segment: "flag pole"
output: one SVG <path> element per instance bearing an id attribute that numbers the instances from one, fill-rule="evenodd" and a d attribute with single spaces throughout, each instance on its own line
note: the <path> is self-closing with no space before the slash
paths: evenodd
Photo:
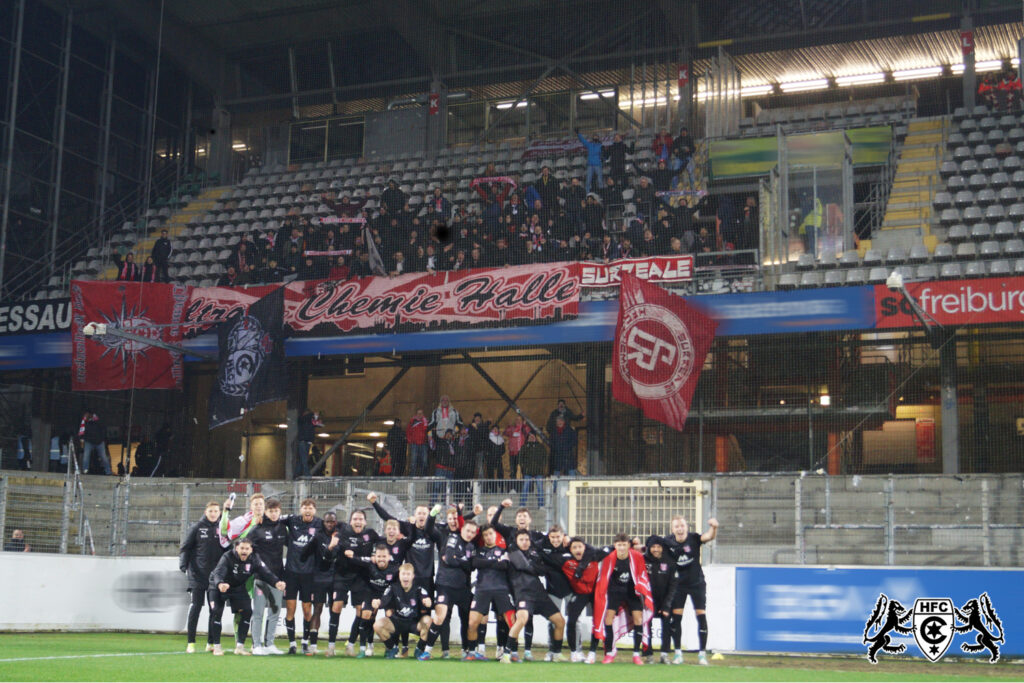
<path id="1" fill-rule="evenodd" d="M 88 337 L 93 338 L 105 336 L 110 336 L 124 339 L 138 343 L 185 355 L 189 355 L 211 361 L 219 361 L 219 355 L 202 351 L 192 350 L 180 345 L 172 344 L 159 340 L 129 332 L 119 328 L 100 323 L 89 323 L 83 327 L 83 333 Z"/>

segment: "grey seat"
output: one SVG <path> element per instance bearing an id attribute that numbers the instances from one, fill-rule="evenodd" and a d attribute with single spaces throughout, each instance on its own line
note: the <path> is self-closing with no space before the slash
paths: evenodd
<path id="1" fill-rule="evenodd" d="M 800 283 L 800 287 L 807 288 L 822 287 L 824 283 L 824 278 L 823 273 L 816 271 L 810 271 L 808 272 L 804 272 L 801 276 Z"/>
<path id="2" fill-rule="evenodd" d="M 838 270 L 831 270 L 826 272 L 824 281 L 826 286 L 840 286 L 846 283 L 846 279 L 847 271 L 836 269 Z"/>
<path id="3" fill-rule="evenodd" d="M 976 202 L 982 207 L 986 207 L 997 202 L 997 197 L 996 192 L 992 189 L 987 187 L 978 191 L 975 197 Z"/>
<path id="4" fill-rule="evenodd" d="M 858 252 L 855 250 L 847 250 L 839 257 L 839 265 L 842 267 L 855 267 L 860 265 L 860 258 Z"/>
<path id="5" fill-rule="evenodd" d="M 917 280 L 933 280 L 938 278 L 939 270 L 935 264 L 925 264 L 918 266 L 915 275 Z"/>
<path id="6" fill-rule="evenodd" d="M 885 260 L 887 264 L 903 264 L 907 259 L 907 251 L 901 247 L 891 247 L 887 253 Z"/>
<path id="7" fill-rule="evenodd" d="M 938 261 L 951 260 L 954 255 L 954 250 L 953 245 L 947 242 L 943 242 L 936 245 L 933 255 L 933 260 Z"/>
<path id="8" fill-rule="evenodd" d="M 924 244 L 915 244 L 911 247 L 907 261 L 911 263 L 919 263 L 927 261 L 929 257 L 929 254 L 927 248 Z"/>
<path id="9" fill-rule="evenodd" d="M 956 262 L 943 263 L 940 269 L 940 278 L 951 278 L 955 279 L 963 277 L 963 270 L 960 263 Z"/>
<path id="10" fill-rule="evenodd" d="M 987 272 L 985 263 L 981 261 L 971 261 L 966 263 L 964 269 L 964 275 L 967 277 L 983 277 L 987 275 Z"/>
<path id="11" fill-rule="evenodd" d="M 798 258 L 796 267 L 801 270 L 809 270 L 815 267 L 815 260 L 813 255 L 805 253 L 798 255 Z"/>
<path id="12" fill-rule="evenodd" d="M 972 224 L 980 222 L 984 219 L 984 215 L 980 207 L 974 206 L 970 206 L 965 208 L 961 216 L 963 223 Z"/>
<path id="13" fill-rule="evenodd" d="M 1007 276 L 1011 274 L 1011 270 L 1010 261 L 1003 259 L 993 260 L 989 265 L 989 275 L 994 276 Z"/>
<path id="14" fill-rule="evenodd" d="M 980 256 L 983 258 L 995 258 L 1002 255 L 1001 247 L 999 242 L 994 240 L 988 240 L 981 243 L 979 250 Z"/>
<path id="15" fill-rule="evenodd" d="M 957 223 L 961 220 L 961 210 L 954 208 L 942 209 L 939 218 L 940 224 L 949 225 Z"/>
<path id="16" fill-rule="evenodd" d="M 973 242 L 964 242 L 956 246 L 955 255 L 957 259 L 973 259 L 978 256 L 977 249 L 977 245 Z"/>
<path id="17" fill-rule="evenodd" d="M 1011 256 L 1015 257 L 1020 256 L 1024 256 L 1024 240 L 1017 238 L 1013 238 L 1006 242 L 1003 248 L 1003 253 L 1007 256 Z"/>
<path id="18" fill-rule="evenodd" d="M 952 242 L 961 242 L 969 239 L 970 233 L 966 225 L 960 224 L 955 224 L 950 227 L 947 233 L 947 238 Z"/>
<path id="19" fill-rule="evenodd" d="M 935 207 L 940 210 L 951 207 L 953 204 L 954 199 L 950 192 L 940 191 L 935 194 L 933 201 Z"/>
<path id="20" fill-rule="evenodd" d="M 997 239 L 1007 240 L 1016 235 L 1016 226 L 1010 221 L 1005 220 L 997 223 L 993 230 L 993 236 Z"/>
<path id="21" fill-rule="evenodd" d="M 867 282 L 873 284 L 880 284 L 885 282 L 890 273 L 889 269 L 882 267 L 872 267 L 868 273 Z"/>
<path id="22" fill-rule="evenodd" d="M 883 258 L 880 251 L 873 249 L 868 249 L 865 253 L 863 260 L 863 265 L 868 266 L 877 265 L 883 263 Z"/>
<path id="23" fill-rule="evenodd" d="M 860 268 L 854 268 L 846 271 L 846 283 L 848 286 L 863 285 L 866 281 L 866 275 L 864 269 Z"/>
<path id="24" fill-rule="evenodd" d="M 1009 174 L 1004 171 L 996 171 L 990 178 L 990 186 L 995 189 L 1000 190 L 1009 186 L 1011 182 Z"/>
<path id="25" fill-rule="evenodd" d="M 1006 217 L 1005 208 L 1000 204 L 993 204 L 986 207 L 984 211 L 984 217 L 986 222 L 998 222 Z"/>
<path id="26" fill-rule="evenodd" d="M 780 276 L 778 284 L 779 289 L 794 289 L 800 284 L 800 275 L 796 273 L 785 273 Z"/>

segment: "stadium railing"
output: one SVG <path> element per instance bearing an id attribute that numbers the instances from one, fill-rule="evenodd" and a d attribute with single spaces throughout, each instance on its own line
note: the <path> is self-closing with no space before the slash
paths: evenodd
<path id="1" fill-rule="evenodd" d="M 533 510 L 533 528 L 545 530 L 555 523 L 593 543 L 607 543 L 615 533 L 624 532 L 646 538 L 649 533 L 667 533 L 671 516 L 681 514 L 701 531 L 712 516 L 722 523 L 718 540 L 705 551 L 705 563 L 981 566 L 1003 567 L 1020 565 L 1015 540 L 1024 529 L 1024 478 L 1020 475 L 828 476 L 810 473 L 704 475 L 694 480 L 678 473 L 629 478 L 550 478 L 542 480 L 543 502 L 534 490 L 522 501 L 523 480 L 449 480 L 430 478 L 318 478 L 294 481 L 241 481 L 82 477 L 79 484 L 66 475 L 4 472 L 0 474 L 0 530 L 6 542 L 15 528 L 22 529 L 33 551 L 110 555 L 173 556 L 187 528 L 200 518 L 207 500 L 223 501 L 232 490 L 239 496 L 234 514 L 245 512 L 247 495 L 257 490 L 280 501 L 286 513 L 307 497 L 318 501 L 318 515 L 332 510 L 344 521 L 354 508 L 364 510 L 372 527 L 381 525 L 366 497 L 371 490 L 394 517 L 408 519 L 418 504 L 462 502 L 490 507 L 509 497 L 513 506 L 503 514 L 502 522 L 513 525 L 515 510 L 523 502 Z M 62 529 L 68 530 L 66 543 L 61 541 Z"/>

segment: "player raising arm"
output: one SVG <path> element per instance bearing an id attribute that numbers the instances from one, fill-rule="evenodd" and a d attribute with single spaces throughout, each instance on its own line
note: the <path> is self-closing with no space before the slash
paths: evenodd
<path id="1" fill-rule="evenodd" d="M 700 561 L 700 548 L 702 544 L 710 542 L 716 538 L 719 525 L 717 519 L 712 518 L 708 520 L 708 530 L 703 534 L 692 532 L 685 518 L 681 516 L 674 516 L 671 523 L 672 534 L 664 539 L 665 550 L 675 560 L 677 576 L 673 598 L 671 622 L 673 635 L 677 642 L 681 642 L 681 622 L 687 596 L 692 600 L 697 622 L 699 643 L 698 664 L 707 665 L 706 648 L 708 632 L 706 612 L 706 584 Z M 677 646 L 673 663 L 680 665 L 683 661 L 681 646 Z"/>
<path id="2" fill-rule="evenodd" d="M 478 530 L 476 522 L 467 519 L 458 533 L 449 533 L 438 567 L 436 581 L 437 593 L 432 624 L 422 648 L 417 647 L 417 659 L 424 661 L 431 659 L 431 649 L 444 629 L 449 626 L 454 609 L 458 606 L 462 628 L 463 659 L 469 659 L 468 639 L 469 613 L 472 598 L 470 586 L 470 580 L 473 569 L 472 560 L 475 549 L 475 539 Z"/>

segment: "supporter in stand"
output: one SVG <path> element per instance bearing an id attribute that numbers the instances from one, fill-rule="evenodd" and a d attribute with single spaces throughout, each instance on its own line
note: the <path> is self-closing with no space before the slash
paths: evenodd
<path id="1" fill-rule="evenodd" d="M 116 250 L 113 256 L 117 270 L 116 281 L 135 281 L 139 280 L 141 273 L 137 265 L 134 261 L 134 254 L 128 251 L 122 258 Z"/>
<path id="2" fill-rule="evenodd" d="M 651 148 L 657 160 L 668 162 L 672 152 L 673 140 L 667 130 L 662 129 L 654 138 Z"/>
<path id="3" fill-rule="evenodd" d="M 603 184 L 603 172 L 602 168 L 604 151 L 602 143 L 597 135 L 593 135 L 589 141 L 588 141 L 577 128 L 576 133 L 579 140 L 585 149 L 587 154 L 587 161 L 586 182 L 585 189 L 588 194 L 594 189 L 599 189 Z"/>
<path id="4" fill-rule="evenodd" d="M 635 140 L 627 146 L 623 139 L 621 133 L 615 133 L 612 144 L 605 150 L 605 155 L 609 163 L 609 177 L 613 179 L 620 186 L 624 186 L 626 179 L 626 154 L 635 154 Z"/>

